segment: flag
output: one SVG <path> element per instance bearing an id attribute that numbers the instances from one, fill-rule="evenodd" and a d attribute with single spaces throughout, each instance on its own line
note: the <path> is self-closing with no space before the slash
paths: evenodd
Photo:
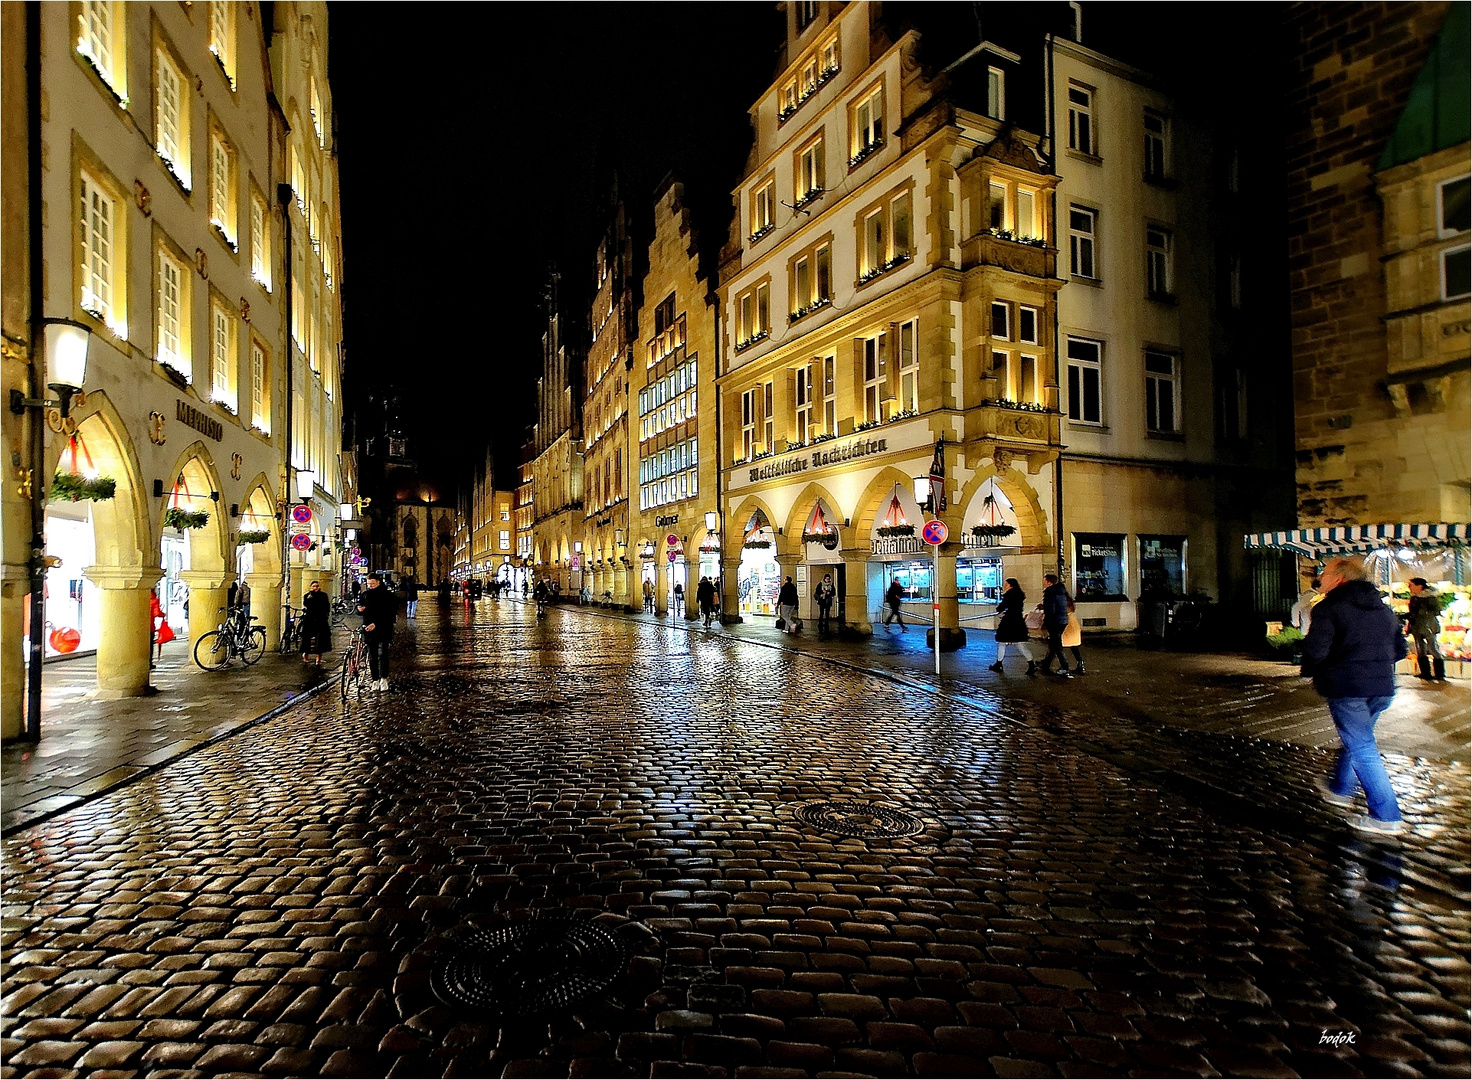
<path id="1" fill-rule="evenodd" d="M 932 514 L 938 515 L 944 512 L 946 508 L 946 501 L 944 491 L 945 470 L 944 459 L 944 440 L 940 439 L 936 444 L 934 456 L 929 472 L 930 494 L 930 507 Z"/>

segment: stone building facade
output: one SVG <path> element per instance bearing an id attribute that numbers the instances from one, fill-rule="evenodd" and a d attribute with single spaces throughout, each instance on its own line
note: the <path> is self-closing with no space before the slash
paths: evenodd
<path id="1" fill-rule="evenodd" d="M 584 534 L 584 471 L 583 426 L 585 352 L 581 316 L 565 309 L 555 277 L 550 290 L 547 329 L 542 338 L 542 373 L 537 385 L 538 416 L 532 438 L 532 550 L 536 577 L 555 580 L 564 595 L 576 594 L 582 589 L 585 560 L 582 538 Z"/>
<path id="2" fill-rule="evenodd" d="M 1299 522 L 1301 526 L 1469 521 L 1468 302 L 1464 285 L 1467 246 L 1466 179 L 1468 173 L 1466 4 L 1295 4 L 1289 14 L 1291 70 L 1288 99 L 1289 165 L 1288 189 Z M 1422 137 L 1400 134 L 1408 116 Z"/>

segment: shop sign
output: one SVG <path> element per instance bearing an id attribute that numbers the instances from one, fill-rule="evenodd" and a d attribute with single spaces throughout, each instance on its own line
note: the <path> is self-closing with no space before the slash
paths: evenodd
<path id="1" fill-rule="evenodd" d="M 904 556 L 925 554 L 925 543 L 917 536 L 897 536 L 895 537 L 877 537 L 871 540 L 871 553 L 874 557 L 900 555 Z"/>
<path id="2" fill-rule="evenodd" d="M 749 470 L 749 482 L 765 480 L 800 472 L 812 467 L 819 468 L 887 451 L 887 439 L 860 439 L 841 447 L 826 451 L 812 451 L 809 457 L 795 457 Z"/>
<path id="3" fill-rule="evenodd" d="M 1081 557 L 1117 558 L 1119 554 L 1118 549 L 1113 545 L 1108 545 L 1081 543 L 1079 553 Z"/>
<path id="4" fill-rule="evenodd" d="M 217 442 L 223 439 L 223 427 L 220 421 L 196 409 L 181 399 L 176 401 L 176 419 Z"/>
<path id="5" fill-rule="evenodd" d="M 663 515 L 656 518 L 655 525 L 658 528 L 674 526 L 678 523 L 679 517 L 678 513 L 677 514 Z"/>

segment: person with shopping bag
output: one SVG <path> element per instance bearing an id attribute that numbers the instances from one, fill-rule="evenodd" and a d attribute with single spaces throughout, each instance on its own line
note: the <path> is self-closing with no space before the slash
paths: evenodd
<path id="1" fill-rule="evenodd" d="M 176 635 L 168 623 L 166 614 L 157 595 L 156 590 L 150 589 L 150 609 L 151 615 L 152 639 L 157 651 L 156 660 L 162 660 L 162 645 L 175 639 Z M 151 663 L 150 668 L 155 665 Z"/>

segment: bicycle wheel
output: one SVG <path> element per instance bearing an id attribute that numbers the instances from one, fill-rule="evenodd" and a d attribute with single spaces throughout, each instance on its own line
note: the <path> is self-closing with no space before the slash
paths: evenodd
<path id="1" fill-rule="evenodd" d="M 252 627 L 243 645 L 241 652 L 242 659 L 247 666 L 252 665 L 259 661 L 266 651 L 266 635 L 263 627 Z"/>
<path id="2" fill-rule="evenodd" d="M 360 654 L 356 648 L 351 647 L 345 652 L 342 666 L 341 687 L 342 702 L 346 703 L 350 690 L 356 695 L 360 694 L 361 669 Z"/>
<path id="3" fill-rule="evenodd" d="M 212 671 L 222 669 L 229 663 L 231 652 L 228 639 L 217 630 L 203 634 L 197 642 L 193 653 L 196 664 L 203 669 Z"/>

